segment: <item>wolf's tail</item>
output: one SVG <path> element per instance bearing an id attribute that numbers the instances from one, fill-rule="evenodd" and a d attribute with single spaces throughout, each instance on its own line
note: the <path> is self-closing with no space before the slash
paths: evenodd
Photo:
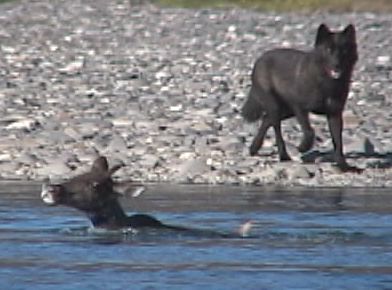
<path id="1" fill-rule="evenodd" d="M 244 119 L 249 122 L 254 122 L 258 120 L 262 117 L 263 113 L 263 108 L 261 104 L 257 99 L 257 95 L 256 95 L 254 86 L 252 86 L 247 99 L 241 110 L 241 114 Z"/>

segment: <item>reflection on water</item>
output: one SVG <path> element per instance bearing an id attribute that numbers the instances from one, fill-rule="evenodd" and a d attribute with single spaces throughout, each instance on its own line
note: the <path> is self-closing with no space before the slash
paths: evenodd
<path id="1" fill-rule="evenodd" d="M 165 222 L 199 228 L 211 229 L 225 233 L 235 233 L 243 222 L 251 220 L 255 223 L 249 238 L 224 238 L 217 236 L 187 235 L 170 232 L 145 231 L 105 232 L 91 229 L 86 218 L 74 210 L 62 207 L 47 207 L 39 200 L 39 187 L 34 185 L 5 184 L 0 189 L 0 289 L 202 289 L 302 289 L 392 289 L 392 196 L 388 189 L 293 189 L 289 190 L 265 188 L 182 186 L 153 186 L 142 196 L 133 199 L 125 193 L 123 203 L 129 212 L 140 211 L 150 212 Z"/>

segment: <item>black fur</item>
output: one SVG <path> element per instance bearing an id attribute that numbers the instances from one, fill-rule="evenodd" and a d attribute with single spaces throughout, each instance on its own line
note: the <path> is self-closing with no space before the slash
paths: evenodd
<path id="1" fill-rule="evenodd" d="M 314 130 L 309 123 L 309 112 L 326 115 L 334 147 L 334 158 L 340 169 L 344 171 L 351 170 L 357 171 L 358 169 L 347 164 L 343 154 L 342 135 L 343 124 L 342 115 L 349 90 L 352 72 L 358 58 L 357 51 L 355 26 L 349 25 L 342 31 L 332 32 L 325 24 L 321 24 L 318 29 L 314 49 L 308 52 L 294 49 L 276 49 L 268 51 L 256 61 L 252 74 L 252 85 L 247 99 L 241 111 L 243 117 L 250 122 L 262 119 L 260 128 L 250 147 L 250 154 L 254 156 L 262 146 L 265 134 L 270 127 L 274 129 L 279 156 L 281 161 L 290 160 L 281 131 L 281 121 L 294 116 L 297 118 L 303 132 L 303 138 L 298 148 L 300 152 L 306 152 L 313 146 L 315 135 Z"/>

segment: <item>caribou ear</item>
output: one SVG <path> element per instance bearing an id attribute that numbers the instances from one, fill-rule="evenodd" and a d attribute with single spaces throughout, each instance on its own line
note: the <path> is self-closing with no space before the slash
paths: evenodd
<path id="1" fill-rule="evenodd" d="M 352 42 L 355 42 L 356 38 L 356 32 L 355 28 L 353 24 L 349 24 L 343 31 L 343 34 L 349 37 L 349 40 L 350 38 Z"/>
<path id="2" fill-rule="evenodd" d="M 331 32 L 327 25 L 323 24 L 321 24 L 318 28 L 317 34 L 316 37 L 315 45 L 317 46 L 329 39 L 330 39 L 331 33 Z"/>
<path id="3" fill-rule="evenodd" d="M 114 173 L 126 165 L 124 163 L 120 163 L 120 164 L 115 165 L 111 168 L 110 169 L 108 172 L 110 177 L 112 175 L 114 174 Z"/>
<path id="4" fill-rule="evenodd" d="M 94 162 L 91 169 L 91 173 L 98 174 L 102 176 L 103 177 L 109 177 L 125 165 L 125 164 L 121 162 L 121 163 L 115 165 L 111 168 L 109 169 L 107 158 L 103 156 L 99 156 Z"/>
<path id="5" fill-rule="evenodd" d="M 91 172 L 98 172 L 107 173 L 108 171 L 108 162 L 105 156 L 99 156 L 93 163 L 91 170 Z"/>

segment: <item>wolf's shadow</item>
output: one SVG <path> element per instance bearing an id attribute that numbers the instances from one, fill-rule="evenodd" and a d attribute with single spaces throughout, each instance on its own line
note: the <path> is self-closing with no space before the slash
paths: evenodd
<path id="1" fill-rule="evenodd" d="M 381 153 L 375 152 L 349 152 L 344 155 L 349 159 L 370 159 L 366 164 L 366 168 L 388 169 L 392 167 L 392 152 Z M 302 155 L 301 158 L 302 162 L 307 163 L 326 162 L 333 162 L 333 151 L 324 151 L 324 152 L 317 150 L 312 150 Z"/>

